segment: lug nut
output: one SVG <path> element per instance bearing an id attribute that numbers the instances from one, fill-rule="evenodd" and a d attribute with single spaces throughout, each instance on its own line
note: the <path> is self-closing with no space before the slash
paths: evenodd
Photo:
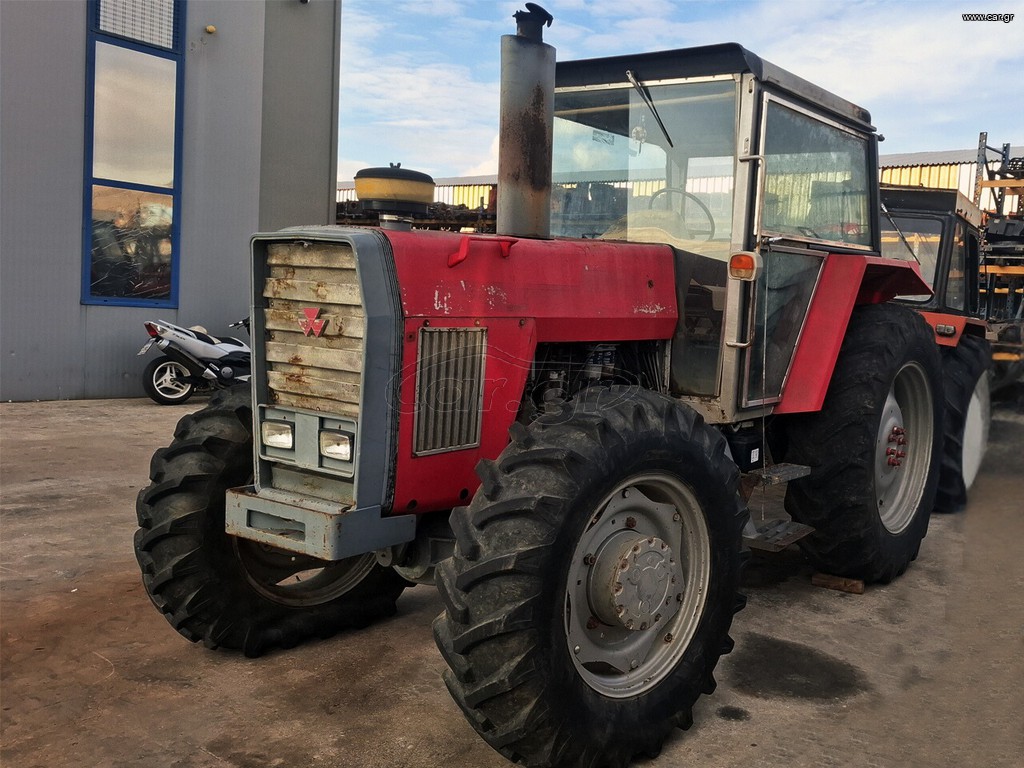
<path id="1" fill-rule="evenodd" d="M 594 565 L 596 561 L 596 556 L 593 554 L 587 554 L 584 558 L 584 564 L 588 566 Z"/>
<path id="2" fill-rule="evenodd" d="M 664 642 L 667 643 L 671 643 L 673 639 L 673 635 L 671 633 L 667 633 L 664 638 Z"/>
<path id="3" fill-rule="evenodd" d="M 591 630 L 596 629 L 599 623 L 596 617 L 591 616 L 587 621 L 586 625 L 587 629 Z"/>
<path id="4" fill-rule="evenodd" d="M 626 527 L 630 529 L 634 529 L 638 523 L 634 517 L 628 517 L 625 523 Z"/>

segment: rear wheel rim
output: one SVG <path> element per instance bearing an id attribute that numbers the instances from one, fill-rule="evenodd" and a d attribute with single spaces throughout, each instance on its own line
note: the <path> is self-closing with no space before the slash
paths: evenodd
<path id="1" fill-rule="evenodd" d="M 182 380 L 189 375 L 187 370 L 179 364 L 172 361 L 168 361 L 160 364 L 154 369 L 152 378 L 154 387 L 162 396 L 168 399 L 179 399 L 187 396 L 191 392 L 192 384 Z"/>
<path id="2" fill-rule="evenodd" d="M 933 419 L 932 394 L 924 368 L 918 362 L 909 362 L 900 369 L 895 377 L 883 407 L 876 444 L 874 489 L 877 507 L 882 524 L 891 534 L 899 534 L 909 526 L 918 511 L 927 481 L 930 466 L 935 426 Z"/>
<path id="3" fill-rule="evenodd" d="M 962 475 L 966 491 L 970 489 L 976 478 L 981 465 L 987 443 L 990 395 L 987 373 L 982 373 L 971 396 L 965 418 L 961 459 Z"/>
<path id="4" fill-rule="evenodd" d="M 608 698 L 628 698 L 649 691 L 668 677 L 678 666 L 703 617 L 710 585 L 711 559 L 710 536 L 701 506 L 690 488 L 678 478 L 667 474 L 644 474 L 621 482 L 596 508 L 575 548 L 565 588 L 564 623 L 569 652 L 579 676 L 589 687 Z"/>

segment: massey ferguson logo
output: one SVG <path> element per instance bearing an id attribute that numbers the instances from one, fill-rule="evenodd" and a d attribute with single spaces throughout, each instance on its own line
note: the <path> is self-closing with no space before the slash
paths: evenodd
<path id="1" fill-rule="evenodd" d="M 316 338 L 321 336 L 327 323 L 327 319 L 318 319 L 321 308 L 304 308 L 302 311 L 305 319 L 299 317 L 298 322 L 305 336 L 314 335 Z"/>

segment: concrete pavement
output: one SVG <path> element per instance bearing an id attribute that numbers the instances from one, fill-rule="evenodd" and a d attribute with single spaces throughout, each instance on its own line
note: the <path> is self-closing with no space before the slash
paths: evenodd
<path id="1" fill-rule="evenodd" d="M 419 768 L 509 765 L 476 736 L 447 694 L 440 677 L 443 665 L 431 638 L 430 623 L 442 605 L 429 587 L 412 588 L 400 599 L 398 616 L 377 626 L 254 660 L 193 646 L 175 633 L 152 606 L 142 587 L 132 550 L 135 494 L 146 483 L 150 453 L 170 440 L 176 420 L 203 403 L 161 408 L 144 399 L 1 404 L 0 416 L 0 765 L 23 768 L 71 766 L 173 768 L 349 766 Z M 755 558 L 745 580 L 750 603 L 733 624 L 737 649 L 718 666 L 719 691 L 699 701 L 692 730 L 678 733 L 651 766 L 823 767 L 1004 768 L 1020 766 L 1024 749 L 1024 504 L 1024 408 L 1008 402 L 996 408 L 991 447 L 964 515 L 934 518 L 920 556 L 903 578 L 858 596 L 812 587 L 811 571 L 797 551 Z M 752 514 L 763 514 L 755 497 Z"/>

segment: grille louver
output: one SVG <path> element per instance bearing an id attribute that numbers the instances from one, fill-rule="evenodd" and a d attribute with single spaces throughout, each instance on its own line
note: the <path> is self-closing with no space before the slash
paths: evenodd
<path id="1" fill-rule="evenodd" d="M 267 274 L 263 295 L 269 300 L 265 312 L 267 373 L 272 402 L 276 404 L 357 417 L 359 413 L 364 344 L 365 318 L 353 251 L 346 243 L 271 243 L 267 249 Z M 326 321 L 321 335 L 305 334 L 299 322 L 308 308 L 319 308 L 318 320 Z"/>
<path id="2" fill-rule="evenodd" d="M 478 446 L 480 441 L 484 369 L 487 336 L 486 329 L 440 329 L 422 328 L 419 333 L 414 440 L 414 453 L 420 455 L 456 450 Z"/>

